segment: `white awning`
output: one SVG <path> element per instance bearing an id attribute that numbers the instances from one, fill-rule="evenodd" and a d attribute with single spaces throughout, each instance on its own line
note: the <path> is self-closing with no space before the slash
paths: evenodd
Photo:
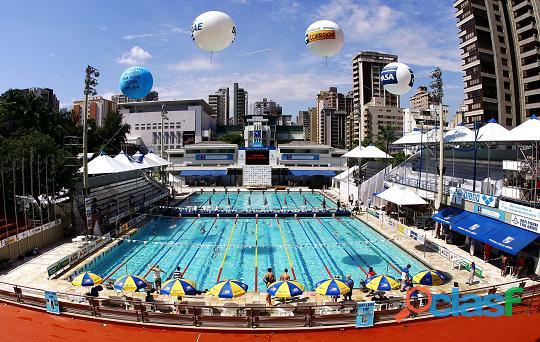
<path id="1" fill-rule="evenodd" d="M 356 147 L 355 148 L 348 152 L 343 155 L 342 156 L 342 157 L 347 158 L 359 158 L 357 155 L 365 148 L 361 145 Z"/>
<path id="2" fill-rule="evenodd" d="M 407 205 L 423 205 L 428 203 L 415 193 L 404 186 L 400 185 L 393 185 L 393 186 L 376 195 L 378 197 L 389 202 L 391 202 L 400 206 Z"/>
<path id="3" fill-rule="evenodd" d="M 119 162 L 120 163 L 125 167 L 128 169 L 134 170 L 144 168 L 142 164 L 133 162 L 122 150 L 118 155 L 113 158 L 114 160 Z"/>
<path id="4" fill-rule="evenodd" d="M 372 145 L 368 145 L 370 146 L 360 148 L 360 146 L 346 153 L 343 157 L 353 158 L 366 159 L 392 159 L 392 157 L 383 151 Z"/>
<path id="5" fill-rule="evenodd" d="M 505 128 L 494 121 L 490 121 L 479 129 L 477 139 L 477 141 L 483 142 L 506 141 L 509 137 L 509 131 Z"/>
<path id="6" fill-rule="evenodd" d="M 161 164 L 157 162 L 145 157 L 144 155 L 139 152 L 137 152 L 131 157 L 133 158 L 135 162 L 139 163 L 145 167 L 146 168 L 153 168 L 162 166 Z"/>
<path id="7" fill-rule="evenodd" d="M 88 163 L 88 175 L 106 174 L 123 172 L 132 170 L 118 161 L 103 153 L 102 153 Z M 82 168 L 79 170 L 82 172 Z"/>
<path id="8" fill-rule="evenodd" d="M 475 138 L 475 131 L 472 130 L 464 126 L 458 126 L 453 129 L 449 131 L 445 134 L 445 139 L 444 139 L 446 143 L 457 143 L 470 142 L 474 142 Z"/>
<path id="9" fill-rule="evenodd" d="M 516 141 L 514 142 L 523 141 L 540 141 L 540 120 L 534 115 L 532 115 L 529 120 L 524 122 L 510 131 L 509 132 L 504 141 Z"/>
<path id="10" fill-rule="evenodd" d="M 150 152 L 145 155 L 144 157 L 159 164 L 160 166 L 164 166 L 172 164 L 170 162 L 162 158 L 156 154 L 150 151 Z"/>

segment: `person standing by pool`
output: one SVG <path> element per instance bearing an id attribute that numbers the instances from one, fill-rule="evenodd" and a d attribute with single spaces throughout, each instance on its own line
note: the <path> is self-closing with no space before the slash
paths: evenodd
<path id="1" fill-rule="evenodd" d="M 467 284 L 472 285 L 474 284 L 474 278 L 476 267 L 476 265 L 474 261 L 472 261 L 470 267 L 470 274 L 469 279 L 467 283 Z"/>
<path id="2" fill-rule="evenodd" d="M 411 267 L 410 263 L 409 265 L 408 263 L 406 267 L 402 269 L 401 274 L 401 289 L 402 291 L 405 289 L 407 282 L 408 278 L 410 277 L 409 272 Z"/>
<path id="3" fill-rule="evenodd" d="M 352 299 L 352 294 L 354 286 L 354 280 L 352 279 L 350 273 L 346 278 L 346 283 L 347 285 L 350 289 L 350 291 L 344 295 L 344 300 L 347 301 L 347 300 L 351 301 Z"/>
<path id="4" fill-rule="evenodd" d="M 276 280 L 275 276 L 272 270 L 272 268 L 268 268 L 267 271 L 267 272 L 264 277 L 263 280 L 267 288 L 271 285 L 270 284 L 274 283 Z"/>
<path id="5" fill-rule="evenodd" d="M 280 277 L 280 281 L 286 281 L 290 280 L 290 277 L 288 273 L 288 269 L 286 268 L 285 268 L 283 273 L 282 273 Z"/>
<path id="6" fill-rule="evenodd" d="M 164 272 L 159 266 L 157 263 L 155 266 L 151 268 L 151 272 L 152 270 L 154 273 L 154 284 L 156 289 L 159 290 L 160 290 L 161 286 L 161 273 Z"/>
<path id="7" fill-rule="evenodd" d="M 182 273 L 180 267 L 177 267 L 175 271 L 173 273 L 173 279 L 181 279 L 182 277 Z"/>

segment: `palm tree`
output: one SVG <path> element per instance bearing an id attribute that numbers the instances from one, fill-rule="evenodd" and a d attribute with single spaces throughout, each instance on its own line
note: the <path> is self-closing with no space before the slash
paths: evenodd
<path id="1" fill-rule="evenodd" d="M 379 133 L 377 139 L 378 144 L 381 149 L 385 150 L 387 154 L 389 150 L 389 143 L 395 141 L 396 137 L 394 129 L 395 128 L 390 125 L 387 125 L 383 126 L 379 126 Z M 381 144 L 384 143 L 384 145 Z"/>

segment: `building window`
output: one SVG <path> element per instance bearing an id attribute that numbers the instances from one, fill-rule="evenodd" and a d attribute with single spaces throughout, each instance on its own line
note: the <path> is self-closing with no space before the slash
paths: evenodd
<path id="1" fill-rule="evenodd" d="M 506 126 L 512 126 L 513 124 L 512 118 L 506 118 Z"/>

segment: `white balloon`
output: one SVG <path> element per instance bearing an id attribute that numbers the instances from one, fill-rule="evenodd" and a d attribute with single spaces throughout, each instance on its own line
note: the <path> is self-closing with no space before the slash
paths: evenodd
<path id="1" fill-rule="evenodd" d="M 385 66 L 381 72 L 381 83 L 385 90 L 395 95 L 402 95 L 406 93 L 411 90 L 414 84 L 414 74 L 412 70 L 406 64 L 400 63 L 394 62 L 396 63 L 391 63 Z"/>
<path id="2" fill-rule="evenodd" d="M 308 47 L 314 54 L 325 57 L 333 56 L 340 52 L 344 43 L 344 35 L 342 30 L 339 25 L 332 21 L 326 20 L 321 20 L 312 24 L 307 28 L 305 36 L 305 42 Z"/>
<path id="3" fill-rule="evenodd" d="M 231 17 L 225 13 L 217 11 L 208 11 L 198 16 L 194 21 L 191 27 L 191 35 L 194 42 L 203 50 L 210 52 L 215 52 L 220 51 L 228 47 L 236 38 L 236 31 L 235 24 Z"/>

